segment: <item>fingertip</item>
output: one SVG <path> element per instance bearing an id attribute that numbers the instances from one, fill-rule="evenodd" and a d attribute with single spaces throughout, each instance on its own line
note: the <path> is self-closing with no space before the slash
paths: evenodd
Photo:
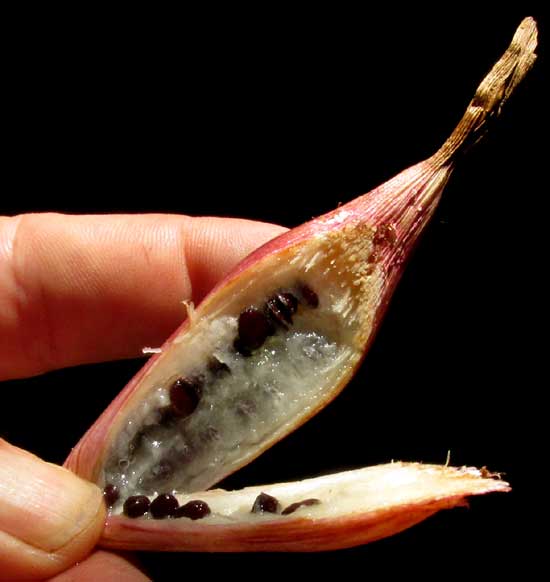
<path id="1" fill-rule="evenodd" d="M 287 229 L 279 225 L 243 219 L 231 219 L 215 217 L 196 217 L 186 226 L 185 245 L 185 253 L 188 270 L 193 290 L 193 300 L 197 302 L 240 261 L 263 244 L 284 233 Z"/>
<path id="2" fill-rule="evenodd" d="M 192 300 L 196 303 L 247 254 L 284 231 L 282 227 L 243 219 L 162 215 L 69 216 L 57 214 L 23 215 L 0 222 L 0 351 L 4 356 L 0 362 L 0 378 L 6 379 L 41 373 L 55 368 L 89 362 L 139 356 L 144 346 L 158 346 L 180 323 L 185 313 L 181 304 L 183 300 Z"/>
<path id="3" fill-rule="evenodd" d="M 0 439 L 0 570 L 9 580 L 30 579 L 44 579 L 63 571 L 89 554 L 96 544 L 103 530 L 106 513 L 102 493 L 98 487 L 83 480 L 64 468 L 43 461 L 35 456 Z"/>

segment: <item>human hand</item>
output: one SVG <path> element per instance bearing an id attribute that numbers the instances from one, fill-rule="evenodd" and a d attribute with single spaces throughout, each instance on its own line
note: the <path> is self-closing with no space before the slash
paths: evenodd
<path id="1" fill-rule="evenodd" d="M 24 377 L 75 364 L 136 356 L 144 346 L 159 346 L 183 318 L 182 300 L 199 301 L 236 263 L 253 249 L 283 231 L 281 227 L 244 220 L 163 215 L 69 216 L 53 214 L 42 214 L 0 219 L 0 380 Z M 148 580 L 129 557 L 101 550 L 93 551 L 104 527 L 105 510 L 101 490 L 58 466 L 49 463 L 0 439 L 0 580 L 25 580 L 53 578 L 58 581 L 111 580 L 130 582 Z"/>

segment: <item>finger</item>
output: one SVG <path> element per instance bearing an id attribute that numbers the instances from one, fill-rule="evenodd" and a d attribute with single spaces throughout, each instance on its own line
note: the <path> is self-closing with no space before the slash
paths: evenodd
<path id="1" fill-rule="evenodd" d="M 98 550 L 80 563 L 52 579 L 50 582 L 97 582 L 101 580 L 120 582 L 150 582 L 152 579 L 145 575 L 128 557 L 103 550 Z"/>
<path id="2" fill-rule="evenodd" d="M 63 571 L 88 555 L 97 542 L 104 527 L 105 511 L 102 493 L 98 487 L 81 479 L 62 467 L 44 462 L 33 455 L 15 447 L 0 439 L 0 580 L 42 580 Z"/>
<path id="3" fill-rule="evenodd" d="M 283 231 L 282 227 L 238 219 L 200 218 L 166 215 L 67 216 L 55 214 L 39 214 L 0 219 L 0 379 L 20 377 L 74 364 L 139 355 L 143 346 L 158 346 L 184 318 L 185 310 L 181 303 L 185 299 L 200 300 L 208 290 L 250 251 Z"/>

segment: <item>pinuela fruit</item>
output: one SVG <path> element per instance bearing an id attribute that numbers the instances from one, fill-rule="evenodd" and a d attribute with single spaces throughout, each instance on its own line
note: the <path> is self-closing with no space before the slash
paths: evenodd
<path id="1" fill-rule="evenodd" d="M 443 509 L 462 504 L 466 496 L 509 490 L 509 485 L 485 470 L 398 462 L 301 481 L 228 491 L 208 488 L 252 460 L 328 404 L 350 380 L 369 347 L 412 248 L 433 213 L 458 158 L 484 135 L 486 128 L 535 61 L 536 25 L 529 17 L 522 22 L 506 52 L 481 83 L 455 131 L 432 157 L 411 167 L 374 190 L 267 243 L 237 266 L 201 303 L 121 393 L 75 447 L 65 465 L 104 489 L 109 515 L 101 543 L 110 548 L 185 551 L 316 551 L 354 546 L 394 534 Z"/>

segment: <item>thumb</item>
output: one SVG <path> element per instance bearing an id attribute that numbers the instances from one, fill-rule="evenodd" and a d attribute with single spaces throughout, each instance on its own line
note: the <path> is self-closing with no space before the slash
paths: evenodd
<path id="1" fill-rule="evenodd" d="M 101 534 L 105 518 L 105 511 L 102 493 L 98 487 L 81 479 L 62 467 L 42 461 L 35 456 L 0 439 L 0 580 L 28 580 L 49 578 L 66 569 L 86 556 L 96 544 Z"/>

